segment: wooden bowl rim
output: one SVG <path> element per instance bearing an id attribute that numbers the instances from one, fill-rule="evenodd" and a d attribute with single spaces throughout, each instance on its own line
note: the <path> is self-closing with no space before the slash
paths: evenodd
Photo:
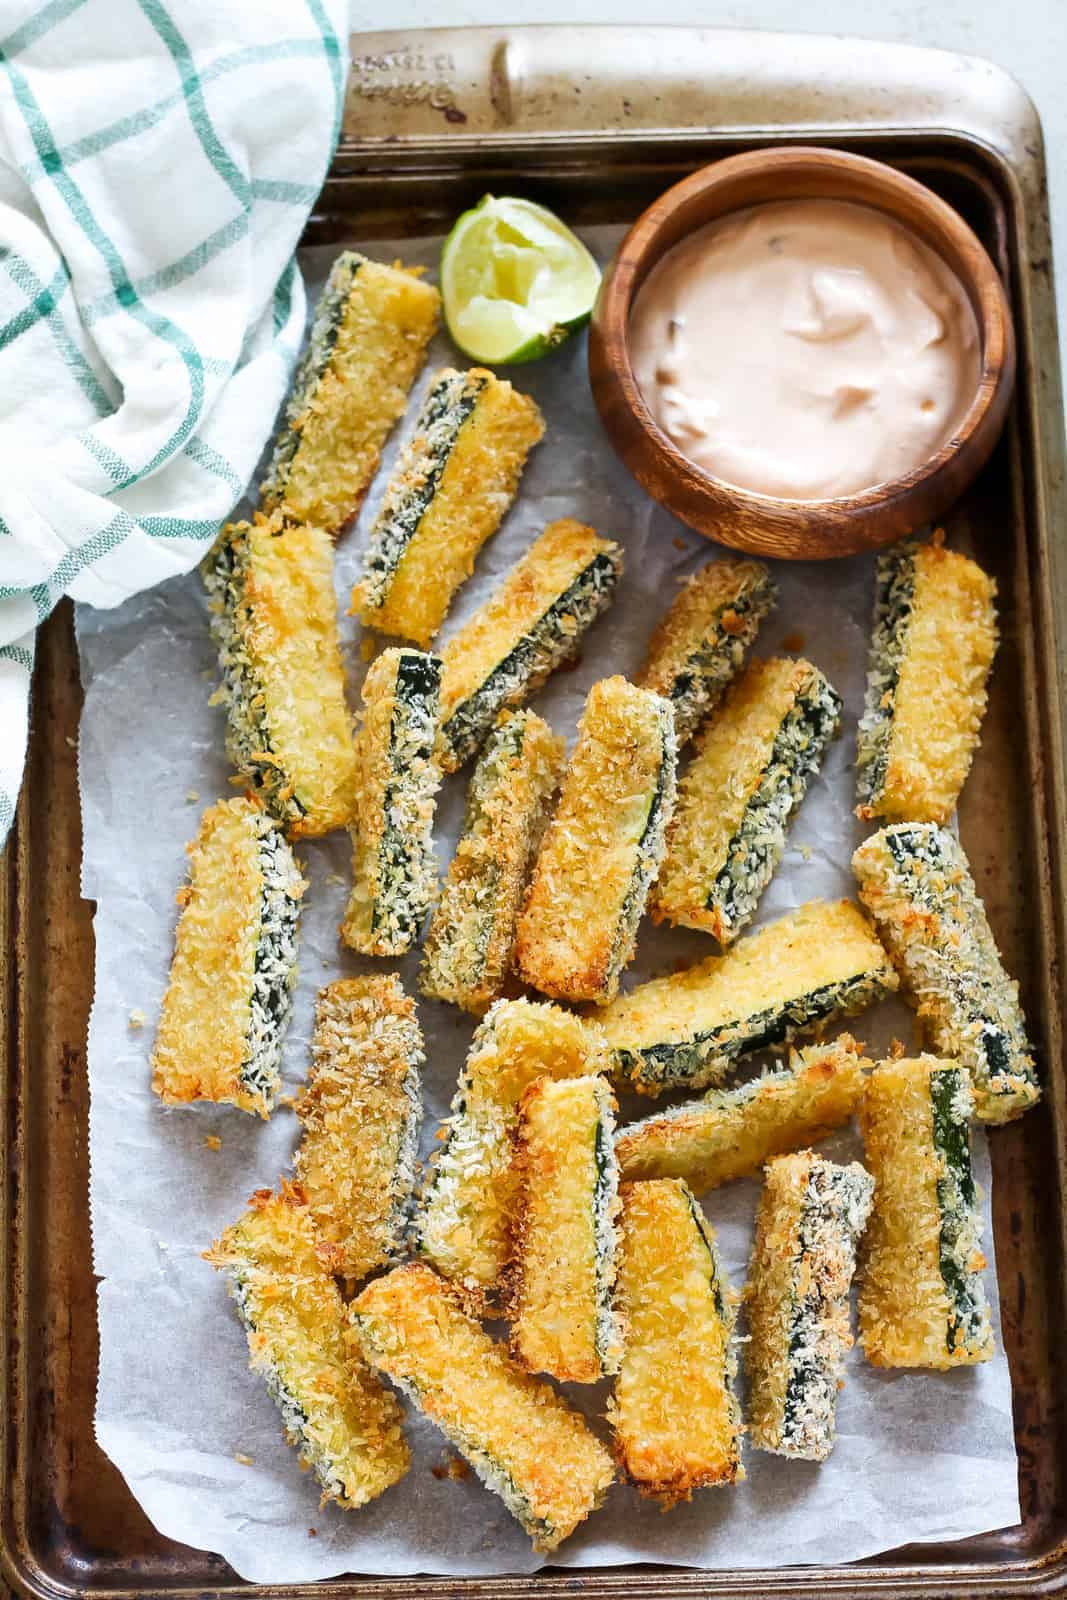
<path id="1" fill-rule="evenodd" d="M 1011 311 L 1000 274 L 981 241 L 959 213 L 925 185 L 875 158 L 816 145 L 791 145 L 745 152 L 712 162 L 671 186 L 645 209 L 627 231 L 604 275 L 602 292 L 593 314 L 593 336 L 599 339 L 604 364 L 620 388 L 627 405 L 669 472 L 723 510 L 744 510 L 773 517 L 780 525 L 793 520 L 806 535 L 820 513 L 860 517 L 904 500 L 935 478 L 987 421 L 1015 380 L 1015 342 Z M 981 364 L 974 398 L 952 435 L 922 464 L 897 477 L 847 495 L 806 500 L 762 494 L 714 476 L 682 453 L 658 424 L 644 400 L 631 367 L 629 351 L 629 317 L 634 294 L 671 245 L 657 251 L 654 246 L 671 214 L 692 197 L 722 187 L 748 172 L 765 174 L 775 168 L 787 184 L 781 198 L 800 198 L 789 193 L 788 180 L 808 175 L 816 179 L 831 169 L 844 176 L 875 177 L 890 197 L 909 197 L 924 212 L 931 234 L 952 240 L 957 254 L 975 264 L 974 282 L 968 283 L 947 259 L 974 308 L 981 344 Z M 775 201 L 768 196 L 734 205 L 720 215 Z M 915 234 L 915 227 L 887 205 L 887 213 Z M 641 240 L 639 253 L 630 259 L 627 252 L 635 235 Z M 617 340 L 601 336 L 608 329 L 620 331 Z M 853 202 L 881 209 L 869 197 Z M 944 253 L 931 238 L 925 242 L 945 259 Z"/>

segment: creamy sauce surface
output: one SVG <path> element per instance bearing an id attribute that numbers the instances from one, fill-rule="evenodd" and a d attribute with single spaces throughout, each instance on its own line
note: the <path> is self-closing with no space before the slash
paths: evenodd
<path id="1" fill-rule="evenodd" d="M 762 204 L 721 218 L 676 245 L 654 268 L 635 299 L 629 329 L 631 363 L 642 394 L 658 424 L 682 453 L 710 474 L 734 485 L 771 496 L 806 500 L 836 497 L 873 487 L 921 465 L 955 432 L 975 395 L 980 373 L 980 344 L 975 314 L 958 279 L 941 258 L 896 220 L 868 206 L 814 198 Z"/>

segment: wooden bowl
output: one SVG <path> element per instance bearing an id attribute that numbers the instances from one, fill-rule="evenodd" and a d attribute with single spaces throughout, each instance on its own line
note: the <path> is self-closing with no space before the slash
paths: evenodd
<path id="1" fill-rule="evenodd" d="M 892 542 L 939 518 L 960 495 L 988 458 L 1002 428 L 1014 381 L 1015 345 L 1009 305 L 996 268 L 973 232 L 954 210 L 925 187 L 878 161 L 818 147 L 785 147 L 726 158 L 677 183 L 650 206 L 629 230 L 605 276 L 590 326 L 589 363 L 592 392 L 606 430 L 622 460 L 649 494 L 689 526 L 722 544 L 761 555 L 786 559 L 822 559 L 847 555 Z M 819 500 L 793 500 L 754 493 L 712 476 L 686 458 L 658 426 L 639 392 L 628 354 L 628 326 L 633 299 L 653 266 L 680 240 L 724 214 L 759 203 L 789 198 L 823 198 L 868 204 L 899 220 L 936 252 L 957 275 L 974 308 L 981 342 L 980 378 L 974 399 L 954 435 L 923 465 L 899 477 L 854 494 Z"/>

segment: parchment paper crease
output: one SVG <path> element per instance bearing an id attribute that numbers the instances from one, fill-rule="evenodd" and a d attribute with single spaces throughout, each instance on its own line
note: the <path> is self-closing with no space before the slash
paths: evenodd
<path id="1" fill-rule="evenodd" d="M 149 1053 L 170 959 L 185 847 L 206 804 L 230 792 L 221 711 L 207 706 L 215 675 L 200 581 L 191 574 L 109 612 L 80 611 L 79 638 L 86 697 L 79 750 L 85 837 L 83 893 L 96 901 L 96 997 L 90 1029 L 91 1207 L 101 1323 L 97 1437 L 158 1529 L 171 1538 L 221 1553 L 245 1579 L 289 1584 L 350 1571 L 368 1574 L 489 1574 L 529 1572 L 541 1564 L 515 1522 L 477 1482 L 440 1474 L 450 1456 L 439 1433 L 412 1416 L 413 1469 L 401 1484 L 359 1513 L 319 1507 L 315 1481 L 299 1471 L 263 1385 L 248 1371 L 245 1340 L 220 1279 L 199 1257 L 253 1191 L 287 1171 L 297 1123 L 284 1108 L 267 1124 L 223 1108 L 164 1110 L 149 1091 Z M 748 1452 L 745 1484 L 702 1494 L 667 1516 L 622 1485 L 554 1558 L 564 1566 L 658 1562 L 713 1568 L 850 1561 L 911 1542 L 955 1539 L 1019 1520 L 1008 1367 L 1002 1352 L 989 1365 L 944 1375 L 877 1372 L 852 1351 L 833 1458 L 821 1468 Z M 627 570 L 616 605 L 589 637 L 579 666 L 557 676 L 533 703 L 570 738 L 587 688 L 600 676 L 636 669 L 653 622 L 683 578 L 715 551 L 648 501 L 617 462 L 594 417 L 580 338 L 552 359 L 512 374 L 543 405 L 549 428 L 525 475 L 519 501 L 452 609 L 451 632 L 550 519 L 572 514 L 625 544 Z M 788 853 L 761 905 L 761 923 L 813 896 L 851 894 L 850 854 L 861 833 L 851 814 L 854 724 L 860 707 L 872 577 L 870 560 L 777 567 L 782 602 L 759 639 L 759 653 L 806 652 L 846 698 L 845 727 L 793 825 Z M 373 966 L 342 950 L 336 936 L 350 877 L 346 835 L 301 847 L 311 884 L 303 919 L 300 985 L 285 1051 L 285 1091 L 303 1082 L 315 992 L 322 982 Z M 419 1000 L 428 1053 L 424 1152 L 446 1110 L 473 1024 L 450 1007 Z M 758 1185 L 744 1181 L 707 1197 L 732 1283 L 742 1285 Z M 629 983 L 714 948 L 700 936 L 654 929 L 645 921 Z M 337 593 L 342 614 L 397 440 L 357 526 L 337 546 Z M 873 1049 L 897 1035 L 915 1044 L 910 1013 L 897 1003 L 854 1024 Z M 436 831 L 443 865 L 456 839 L 468 770 L 445 784 Z M 368 247 L 380 258 L 435 262 L 437 241 Z M 362 671 L 359 624 L 342 619 L 353 701 Z M 603 1415 L 605 1392 L 571 1387 L 572 1398 L 595 1419 Z M 858 1137 L 847 1131 L 825 1148 L 844 1160 L 862 1154 Z M 330 256 L 316 251 L 304 262 L 315 291 Z M 618 230 L 591 230 L 588 243 L 606 257 Z M 980 1135 L 975 1152 L 979 1180 L 988 1187 L 988 1152 Z M 458 361 L 443 337 L 430 365 Z M 399 965 L 414 993 L 415 957 Z"/>

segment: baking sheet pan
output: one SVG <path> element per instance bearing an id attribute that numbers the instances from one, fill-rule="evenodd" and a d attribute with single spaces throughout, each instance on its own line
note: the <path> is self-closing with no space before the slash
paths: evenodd
<path id="1" fill-rule="evenodd" d="M 1049 1084 L 1045 1109 L 993 1139 L 995 1228 L 1006 1344 L 1012 1365 L 1023 1521 L 1017 1528 L 952 1546 L 923 1546 L 852 1568 L 703 1573 L 632 1569 L 493 1580 L 341 1579 L 314 1586 L 318 1595 L 506 1596 L 563 1589 L 607 1597 L 751 1594 L 1047 1592 L 1067 1578 L 1067 1506 L 1064 1502 L 1064 1119 L 1061 1034 L 1065 827 L 1062 708 L 1059 696 L 1067 623 L 1067 555 L 1054 534 L 1062 516 L 1063 431 L 1039 129 L 1026 97 L 997 69 L 936 53 L 842 41 L 678 29 L 469 29 L 355 37 L 345 139 L 308 233 L 308 243 L 340 242 L 353 233 L 384 238 L 432 232 L 487 189 L 505 181 L 580 222 L 628 220 L 673 179 L 721 153 L 800 137 L 865 150 L 903 166 L 958 206 L 999 259 L 1012 291 L 1022 354 L 1018 395 L 1007 437 L 963 508 L 978 553 L 999 579 L 1004 633 L 983 749 L 964 799 L 960 824 L 1009 967 L 1018 974 Z M 64 606 L 42 632 L 26 785 L 0 882 L 4 970 L 3 1111 L 4 1476 L 0 1560 L 13 1593 L 152 1597 L 282 1592 L 240 1584 L 219 1559 L 160 1540 L 92 1439 L 97 1346 L 87 1217 L 85 1026 L 92 989 L 92 909 L 79 899 L 80 843 L 75 760 L 80 693 L 70 614 Z"/>

